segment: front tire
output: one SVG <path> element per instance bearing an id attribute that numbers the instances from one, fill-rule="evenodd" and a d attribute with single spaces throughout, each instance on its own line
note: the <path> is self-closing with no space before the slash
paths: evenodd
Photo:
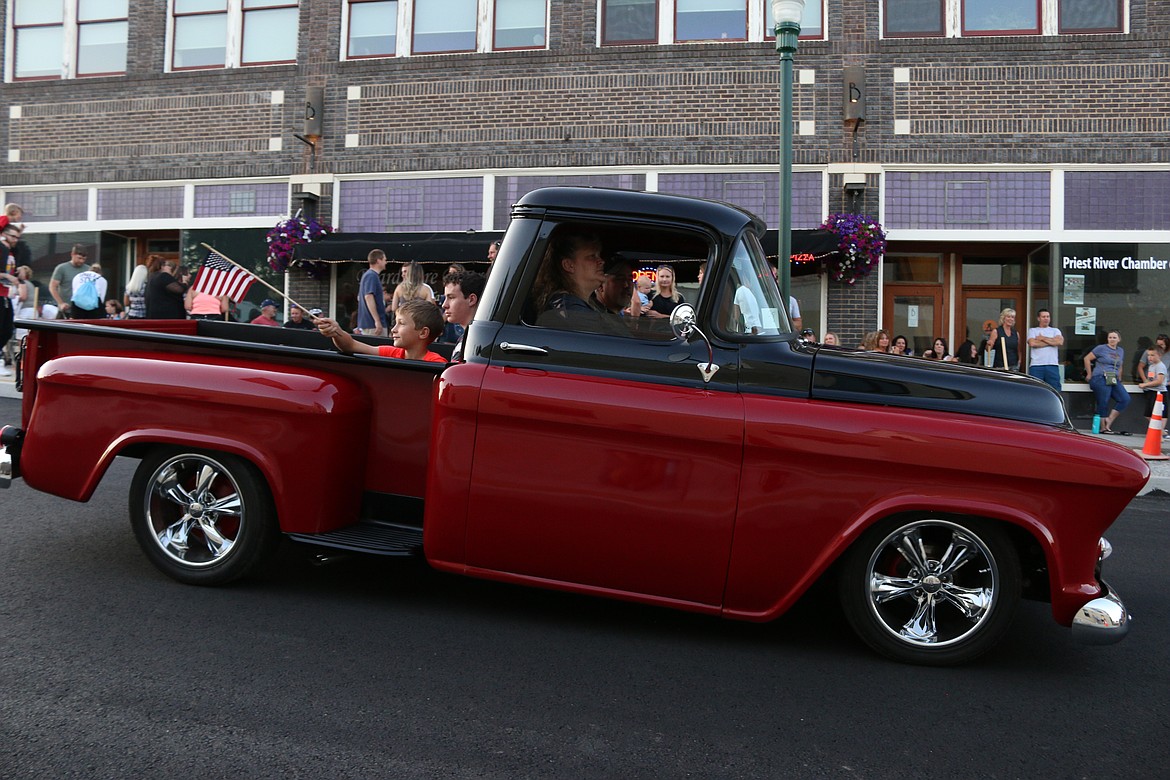
<path id="1" fill-rule="evenodd" d="M 1018 553 L 1002 531 L 990 523 L 973 518 L 895 518 L 879 524 L 864 534 L 846 556 L 840 578 L 841 601 L 849 622 L 860 638 L 876 651 L 901 662 L 937 666 L 967 663 L 992 648 L 1009 628 L 1020 599 L 1021 579 Z"/>
<path id="2" fill-rule="evenodd" d="M 248 574 L 268 557 L 278 537 L 274 506 L 266 481 L 257 468 L 249 462 L 231 454 L 161 448 L 144 457 L 132 480 L 129 501 L 131 524 L 140 546 L 154 565 L 170 577 L 187 584 L 223 585 Z"/>

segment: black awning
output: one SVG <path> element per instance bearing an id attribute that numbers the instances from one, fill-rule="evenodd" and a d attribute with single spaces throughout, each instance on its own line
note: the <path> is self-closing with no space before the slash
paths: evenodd
<path id="1" fill-rule="evenodd" d="M 347 261 L 366 262 L 369 252 L 374 249 L 383 249 L 390 263 L 414 260 L 423 263 L 465 263 L 486 262 L 488 246 L 503 237 L 503 231 L 456 232 L 333 233 L 311 244 L 300 244 L 295 248 L 294 259 L 306 261 Z M 838 237 L 827 229 L 792 230 L 792 254 L 802 267 L 837 251 Z M 778 230 L 767 230 L 761 239 L 762 246 L 769 258 L 775 258 L 778 251 Z"/>
<path id="2" fill-rule="evenodd" d="M 812 256 L 807 259 L 820 259 L 838 250 L 839 237 L 835 234 L 828 230 L 819 228 L 807 230 L 792 230 L 791 249 L 793 256 Z M 770 258 L 774 258 L 778 253 L 778 230 L 767 230 L 761 240 L 761 245 L 765 252 Z"/>
<path id="3" fill-rule="evenodd" d="M 309 244 L 300 244 L 295 247 L 294 260 L 355 261 L 365 263 L 371 249 L 382 249 L 391 264 L 413 260 L 424 263 L 457 263 L 487 262 L 487 252 L 491 243 L 502 238 L 503 231 L 477 231 L 459 233 L 447 232 L 335 233 Z"/>

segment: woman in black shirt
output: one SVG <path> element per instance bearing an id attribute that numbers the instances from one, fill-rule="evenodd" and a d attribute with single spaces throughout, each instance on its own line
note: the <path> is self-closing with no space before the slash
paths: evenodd
<path id="1" fill-rule="evenodd" d="M 686 301 L 675 287 L 675 274 L 673 268 L 667 264 L 657 267 L 656 276 L 658 292 L 651 301 L 651 308 L 645 315 L 650 318 L 668 318 L 676 306 Z"/>

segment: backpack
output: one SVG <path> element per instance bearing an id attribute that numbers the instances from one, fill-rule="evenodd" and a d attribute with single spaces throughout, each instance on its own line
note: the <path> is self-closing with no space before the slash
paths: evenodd
<path id="1" fill-rule="evenodd" d="M 96 289 L 93 276 L 92 275 L 84 280 L 82 284 L 72 298 L 72 304 L 84 310 L 91 311 L 95 310 L 102 304 Z"/>

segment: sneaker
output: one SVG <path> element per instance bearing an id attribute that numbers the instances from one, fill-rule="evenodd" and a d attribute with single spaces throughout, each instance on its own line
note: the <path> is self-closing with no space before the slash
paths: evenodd
<path id="1" fill-rule="evenodd" d="M 0 366 L 0 377 L 8 377 L 13 375 L 12 371 L 6 367 Z"/>

